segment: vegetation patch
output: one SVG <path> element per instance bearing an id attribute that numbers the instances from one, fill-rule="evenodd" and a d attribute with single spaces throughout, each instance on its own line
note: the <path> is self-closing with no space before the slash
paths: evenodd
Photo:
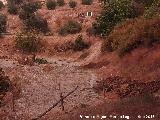
<path id="1" fill-rule="evenodd" d="M 92 4 L 92 0 L 82 0 L 82 4 L 85 5 L 91 5 Z"/>
<path id="2" fill-rule="evenodd" d="M 105 49 L 112 51 L 117 51 L 117 52 L 119 56 L 123 56 L 125 53 L 129 52 L 135 48 L 140 47 L 138 46 L 143 46 L 147 47 L 152 45 L 152 43 L 157 42 L 159 42 L 160 34 L 160 17 L 153 17 L 155 18 L 149 19 L 140 18 L 128 20 L 117 25 L 104 42 Z"/>
<path id="3" fill-rule="evenodd" d="M 10 85 L 10 81 L 7 75 L 6 77 L 3 70 L 1 69 L 3 68 L 0 68 L 0 95 L 3 94 L 9 90 Z"/>
<path id="4" fill-rule="evenodd" d="M 42 18 L 38 15 L 35 15 L 31 16 L 23 22 L 25 23 L 27 29 L 30 29 L 28 30 L 32 29 L 45 33 L 49 31 L 48 26 L 47 20 Z"/>
<path id="5" fill-rule="evenodd" d="M 73 34 L 79 33 L 81 30 L 81 25 L 77 22 L 73 20 L 69 20 L 67 23 L 60 27 L 59 31 L 58 32 L 60 35 Z"/>
<path id="6" fill-rule="evenodd" d="M 49 62 L 43 58 L 36 58 L 34 62 L 40 64 L 47 64 Z"/>
<path id="7" fill-rule="evenodd" d="M 16 41 L 15 46 L 16 48 L 23 51 L 24 52 L 30 52 L 28 53 L 32 52 L 36 52 L 40 47 L 41 46 L 40 41 L 38 35 L 35 34 L 31 32 L 24 32 L 20 33 L 16 35 L 16 38 L 15 43 Z"/>
<path id="8" fill-rule="evenodd" d="M 77 2 L 72 0 L 69 1 L 69 5 L 71 8 L 75 8 L 77 4 Z"/>
<path id="9" fill-rule="evenodd" d="M 7 17 L 3 14 L 0 14 L 0 34 L 6 32 L 6 28 L 7 20 L 6 21 Z"/>
<path id="10" fill-rule="evenodd" d="M 74 43 L 72 43 L 71 48 L 75 51 L 81 51 L 81 50 L 89 48 L 90 44 L 89 46 L 89 43 L 84 42 L 82 35 L 79 35 L 76 39 Z"/>
<path id="11" fill-rule="evenodd" d="M 41 4 L 37 1 L 32 1 L 28 2 L 24 2 L 21 7 L 26 13 L 33 13 L 37 11 L 37 10 L 41 8 Z"/>
<path id="12" fill-rule="evenodd" d="M 63 6 L 65 4 L 64 0 L 57 0 L 57 4 L 60 6 Z"/>
<path id="13" fill-rule="evenodd" d="M 4 5 L 2 1 L 0 1 L 0 8 L 1 10 L 4 6 Z"/>
<path id="14" fill-rule="evenodd" d="M 46 5 L 49 10 L 51 10 L 55 9 L 57 4 L 55 0 L 47 0 Z"/>
<path id="15" fill-rule="evenodd" d="M 134 18 L 138 16 L 138 14 L 134 8 L 131 3 L 133 1 L 131 0 L 115 0 L 109 4 L 105 4 L 103 5 L 101 14 L 97 19 L 96 23 L 97 25 L 96 24 L 98 31 L 96 31 L 100 34 L 107 35 L 111 32 L 115 25 L 128 18 Z"/>
<path id="16" fill-rule="evenodd" d="M 16 15 L 18 13 L 18 9 L 16 5 L 14 4 L 10 4 L 12 3 L 8 4 L 8 11 L 11 15 L 12 14 Z"/>

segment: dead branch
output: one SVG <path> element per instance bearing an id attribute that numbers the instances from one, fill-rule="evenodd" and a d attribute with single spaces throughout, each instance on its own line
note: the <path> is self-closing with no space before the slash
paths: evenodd
<path id="1" fill-rule="evenodd" d="M 37 120 L 45 115 L 55 107 L 59 104 L 57 103 L 60 103 L 62 100 L 63 98 L 63 100 L 73 93 L 75 91 L 78 89 L 78 85 L 77 87 L 67 94 L 68 95 L 62 96 L 64 97 L 59 100 L 54 104 L 47 110 L 43 113 L 35 118 L 31 119 L 32 120 Z"/>

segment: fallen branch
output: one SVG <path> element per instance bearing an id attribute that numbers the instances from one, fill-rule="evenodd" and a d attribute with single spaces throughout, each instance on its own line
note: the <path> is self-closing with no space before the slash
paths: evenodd
<path id="1" fill-rule="evenodd" d="M 40 115 L 36 117 L 38 118 L 34 118 L 31 120 L 37 120 L 45 115 L 47 114 L 45 113 L 47 113 L 52 110 L 52 109 L 58 105 L 58 102 L 59 104 L 62 100 L 63 99 L 67 98 L 68 96 L 72 94 L 72 93 L 78 89 L 78 85 L 77 87 L 67 94 L 68 95 L 62 96 L 64 97 L 59 100 L 54 104 L 47 110 L 43 113 Z"/>

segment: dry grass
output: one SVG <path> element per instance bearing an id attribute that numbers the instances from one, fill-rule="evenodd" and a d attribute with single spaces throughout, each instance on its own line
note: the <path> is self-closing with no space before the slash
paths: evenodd
<path id="1" fill-rule="evenodd" d="M 123 56 L 125 53 L 129 52 L 135 48 L 139 47 L 140 46 L 151 46 L 153 42 L 155 42 L 159 41 L 160 35 L 160 17 L 155 17 L 152 19 L 147 20 L 141 17 L 139 18 L 128 20 L 125 21 L 116 26 L 107 39 L 104 44 L 107 48 L 112 50 L 115 51 L 115 50 L 118 52 L 119 56 Z"/>

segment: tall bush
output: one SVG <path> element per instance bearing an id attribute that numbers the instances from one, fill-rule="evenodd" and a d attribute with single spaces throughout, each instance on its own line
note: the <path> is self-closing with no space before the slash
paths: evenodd
<path id="1" fill-rule="evenodd" d="M 138 16 L 136 12 L 133 8 L 131 2 L 132 4 L 132 0 L 114 0 L 112 3 L 108 4 L 104 4 L 102 10 L 101 14 L 97 19 L 97 23 L 96 21 L 97 27 L 97 28 L 101 34 L 106 35 L 106 34 L 108 35 L 112 30 L 115 25 L 120 22 L 128 18 L 133 18 L 137 16 Z"/>

